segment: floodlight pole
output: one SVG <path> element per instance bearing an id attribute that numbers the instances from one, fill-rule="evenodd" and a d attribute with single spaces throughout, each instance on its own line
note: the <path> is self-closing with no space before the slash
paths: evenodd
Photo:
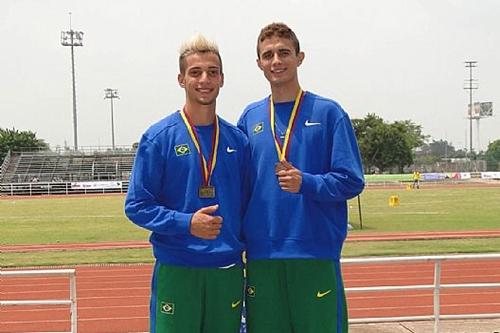
<path id="1" fill-rule="evenodd" d="M 114 123 L 114 116 L 113 103 L 113 99 L 118 98 L 119 98 L 117 89 L 112 89 L 108 88 L 106 89 L 105 90 L 105 95 L 104 99 L 110 99 L 111 111 L 111 123 L 112 143 L 112 147 L 114 151 L 115 149 L 115 142 Z"/>
<path id="2" fill-rule="evenodd" d="M 71 25 L 71 12 L 69 13 L 70 23 L 70 31 L 61 31 L 61 44 L 64 46 L 70 46 L 71 48 L 72 77 L 72 83 L 73 105 L 73 121 L 74 143 L 74 147 L 75 151 L 78 150 L 78 143 L 77 122 L 76 99 L 76 82 L 75 77 L 74 54 L 74 46 L 83 46 L 82 40 L 83 38 L 83 32 L 79 31 L 73 31 Z"/>
<path id="3" fill-rule="evenodd" d="M 473 113 L 473 90 L 478 88 L 473 86 L 475 80 L 473 78 L 473 68 L 477 67 L 477 61 L 465 61 L 465 67 L 470 69 L 469 70 L 469 76 L 468 83 L 464 89 L 469 90 L 469 106 L 470 104 L 469 111 L 469 142 L 470 156 L 472 157 L 473 152 L 472 139 L 472 130 L 473 126 L 472 124 L 473 116 L 472 111 Z"/>

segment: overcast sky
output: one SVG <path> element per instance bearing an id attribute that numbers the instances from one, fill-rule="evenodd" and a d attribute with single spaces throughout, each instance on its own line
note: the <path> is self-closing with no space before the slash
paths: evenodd
<path id="1" fill-rule="evenodd" d="M 479 89 L 474 92 L 474 101 L 493 101 L 494 108 L 500 106 L 500 0 L 351 0 L 347 1 L 325 0 L 179 1 L 149 0 L 0 0 L 0 127 L 34 131 L 53 147 L 73 144 L 71 65 L 70 48 L 60 45 L 60 31 L 69 30 L 68 12 L 72 12 L 72 29 L 84 32 L 83 47 L 75 47 L 78 130 L 79 146 L 111 146 L 110 100 L 103 100 L 105 88 L 118 88 L 120 99 L 115 101 L 115 136 L 117 145 L 132 145 L 149 125 L 183 106 L 184 93 L 177 83 L 179 45 L 194 33 L 200 32 L 218 43 L 222 54 L 225 74 L 225 84 L 218 99 L 217 110 L 224 119 L 235 123 L 244 107 L 251 102 L 269 94 L 268 85 L 256 64 L 256 38 L 262 26 L 274 21 L 282 21 L 290 25 L 297 34 L 306 57 L 298 73 L 303 89 L 336 99 L 353 118 L 362 118 L 368 113 L 375 113 L 387 121 L 410 120 L 423 127 L 423 132 L 436 140 L 446 139 L 459 149 L 469 145 L 469 124 L 465 114 L 469 98 L 463 85 L 469 74 L 463 61 L 479 61 L 473 75 L 479 82 Z M 480 146 L 485 150 L 489 142 L 500 138 L 500 116 L 480 120 Z M 474 121 L 474 147 L 477 132 Z"/>

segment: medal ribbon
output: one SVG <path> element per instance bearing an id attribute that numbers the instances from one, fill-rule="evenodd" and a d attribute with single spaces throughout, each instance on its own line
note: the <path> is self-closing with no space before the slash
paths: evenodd
<path id="1" fill-rule="evenodd" d="M 283 141 L 283 148 L 277 135 L 275 129 L 275 112 L 273 99 L 271 94 L 270 100 L 270 104 L 269 108 L 270 112 L 270 119 L 271 129 L 275 143 L 276 149 L 278 156 L 279 161 L 287 160 L 290 145 L 289 143 L 291 134 L 293 131 L 295 126 L 295 122 L 301 106 L 305 93 L 300 88 L 295 100 L 294 105 L 292 110 L 286 131 L 285 137 Z"/>
<path id="2" fill-rule="evenodd" d="M 188 131 L 200 157 L 200 165 L 202 173 L 204 185 L 207 186 L 210 184 L 210 180 L 217 161 L 217 155 L 219 140 L 219 120 L 217 115 L 215 115 L 214 124 L 214 129 L 212 137 L 212 150 L 209 159 L 208 164 L 202 153 L 201 148 L 200 142 L 198 138 L 196 130 L 191 121 L 187 113 L 183 109 L 180 113 Z"/>

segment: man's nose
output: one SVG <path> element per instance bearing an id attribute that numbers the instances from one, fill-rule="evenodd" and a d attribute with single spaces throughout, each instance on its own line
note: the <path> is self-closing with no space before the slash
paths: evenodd
<path id="1" fill-rule="evenodd" d="M 275 53 L 274 54 L 272 60 L 273 63 L 281 63 L 281 59 L 278 52 L 277 52 Z"/>
<path id="2" fill-rule="evenodd" d="M 203 71 L 201 74 L 200 81 L 209 81 L 210 78 L 208 73 L 207 71 Z"/>

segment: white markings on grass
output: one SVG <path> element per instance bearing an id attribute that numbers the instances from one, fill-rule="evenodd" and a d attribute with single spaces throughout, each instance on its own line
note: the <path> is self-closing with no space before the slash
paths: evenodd
<path id="1" fill-rule="evenodd" d="M 447 212 L 428 212 L 430 211 L 424 212 L 415 211 L 411 212 L 406 211 L 404 212 L 393 211 L 389 213 L 391 214 L 392 215 L 448 215 L 451 213 Z M 387 215 L 388 213 L 389 212 L 374 212 L 376 211 L 368 213 L 371 215 Z"/>
<path id="2" fill-rule="evenodd" d="M 121 218 L 124 216 L 122 215 L 55 215 L 50 217 L 52 218 L 65 219 L 83 219 L 104 218 Z M 38 220 L 46 220 L 49 218 L 46 216 L 42 216 L 24 215 L 17 215 L 15 216 L 0 216 L 0 221 L 3 220 L 21 219 Z"/>

